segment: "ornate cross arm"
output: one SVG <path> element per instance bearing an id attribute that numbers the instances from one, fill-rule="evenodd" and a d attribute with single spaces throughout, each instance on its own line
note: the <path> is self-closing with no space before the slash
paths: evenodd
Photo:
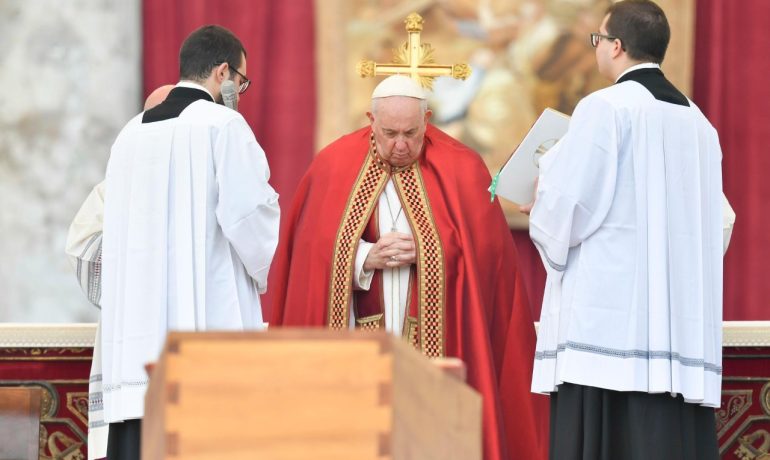
<path id="1" fill-rule="evenodd" d="M 373 77 L 377 75 L 391 75 L 400 74 L 407 75 L 418 82 L 424 87 L 429 89 L 432 87 L 433 79 L 439 76 L 449 76 L 453 78 L 465 80 L 471 73 L 471 68 L 466 64 L 442 65 L 434 64 L 433 49 L 429 43 L 420 44 L 420 36 L 424 20 L 418 13 L 412 13 L 405 19 L 406 29 L 408 33 L 408 41 L 398 49 L 394 51 L 394 63 L 380 64 L 370 60 L 362 60 L 357 65 L 357 71 L 361 77 Z"/>

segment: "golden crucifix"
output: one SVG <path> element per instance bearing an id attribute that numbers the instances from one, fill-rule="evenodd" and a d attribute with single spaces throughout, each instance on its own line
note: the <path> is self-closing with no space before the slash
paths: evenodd
<path id="1" fill-rule="evenodd" d="M 394 51 L 394 63 L 388 64 L 379 64 L 369 60 L 361 60 L 357 66 L 357 71 L 362 78 L 378 75 L 393 75 L 398 74 L 407 75 L 428 89 L 432 88 L 433 79 L 439 76 L 450 76 L 457 79 L 465 80 L 471 73 L 471 69 L 467 64 L 439 65 L 434 64 L 433 49 L 431 45 L 427 43 L 421 44 L 420 37 L 423 26 L 423 18 L 413 11 L 405 20 L 408 41 Z"/>

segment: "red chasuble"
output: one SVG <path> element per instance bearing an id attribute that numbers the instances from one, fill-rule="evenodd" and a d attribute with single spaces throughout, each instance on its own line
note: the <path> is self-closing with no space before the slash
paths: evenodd
<path id="1" fill-rule="evenodd" d="M 406 339 L 429 357 L 446 356 L 462 358 L 468 368 L 468 383 L 483 395 L 485 459 L 545 459 L 547 415 L 547 398 L 529 393 L 536 336 L 523 282 L 516 265 L 517 253 L 498 201 L 490 203 L 487 188 L 491 178 L 479 155 L 431 125 L 427 127 L 423 152 L 416 164 L 394 171 L 370 152 L 371 128 L 361 129 L 330 144 L 315 158 L 296 193 L 288 219 L 283 226 L 269 284 L 274 293 L 271 326 L 325 326 L 337 329 L 348 328 L 350 309 L 354 309 L 357 325 L 366 329 L 384 328 L 381 285 L 376 274 L 369 291 L 353 291 L 354 262 L 359 239 L 375 242 L 378 238 L 376 221 L 378 199 L 388 179 L 392 178 L 411 228 L 417 249 L 417 262 L 411 269 L 410 299 L 403 330 Z"/>

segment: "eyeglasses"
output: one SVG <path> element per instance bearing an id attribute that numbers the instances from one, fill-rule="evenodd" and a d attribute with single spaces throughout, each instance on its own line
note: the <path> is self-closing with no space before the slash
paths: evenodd
<path id="1" fill-rule="evenodd" d="M 231 69 L 243 79 L 241 80 L 243 80 L 238 89 L 239 94 L 243 94 L 248 88 L 250 84 L 250 80 L 247 77 L 247 76 L 239 72 L 234 66 L 230 66 Z"/>
<path id="2" fill-rule="evenodd" d="M 242 83 L 238 86 L 238 93 L 243 94 L 248 88 L 251 83 L 247 76 L 241 73 L 232 65 L 228 63 L 229 68 L 243 79 Z M 220 62 L 214 65 L 218 66 L 226 62 Z"/>
<path id="3" fill-rule="evenodd" d="M 608 35 L 604 35 L 599 33 L 591 33 L 590 36 L 590 40 L 592 47 L 596 48 L 598 46 L 599 42 L 602 38 L 609 40 L 620 40 L 622 46 L 622 40 L 618 37 Z"/>

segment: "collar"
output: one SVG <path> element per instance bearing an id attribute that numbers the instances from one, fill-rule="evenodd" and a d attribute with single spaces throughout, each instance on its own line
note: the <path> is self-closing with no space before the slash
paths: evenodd
<path id="1" fill-rule="evenodd" d="M 142 119 L 143 124 L 167 120 L 179 117 L 184 110 L 191 104 L 199 100 L 206 100 L 204 101 L 215 102 L 208 91 L 198 85 L 190 85 L 188 81 L 183 84 L 176 85 L 170 92 L 165 100 L 157 106 L 144 112 Z"/>
<path id="2" fill-rule="evenodd" d="M 214 100 L 213 96 L 209 91 L 208 89 L 201 85 L 197 83 L 190 81 L 186 81 L 182 80 L 184 81 L 180 81 L 174 86 L 200 90 L 205 92 L 208 94 L 212 101 Z"/>
<path id="3" fill-rule="evenodd" d="M 648 68 L 661 69 L 660 65 L 655 63 L 641 63 L 643 64 L 638 64 L 630 67 L 623 71 L 618 77 L 615 82 L 617 83 L 621 78 L 630 72 L 641 69 L 650 69 Z"/>

